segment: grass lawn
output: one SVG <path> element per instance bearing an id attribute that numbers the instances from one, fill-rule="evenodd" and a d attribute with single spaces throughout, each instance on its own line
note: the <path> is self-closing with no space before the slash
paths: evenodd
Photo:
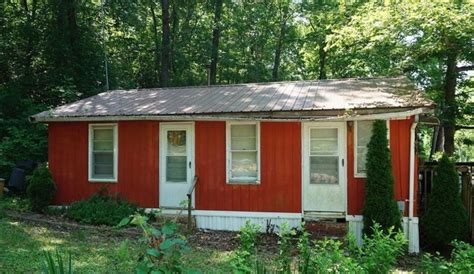
<path id="1" fill-rule="evenodd" d="M 63 254 L 71 253 L 73 261 L 73 270 L 77 273 L 130 273 L 134 271 L 140 250 L 140 244 L 137 240 L 124 238 L 117 235 L 100 235 L 91 231 L 64 231 L 54 228 L 23 223 L 7 218 L 0 218 L 0 268 L 2 273 L 37 272 L 42 270 L 43 251 L 53 251 L 58 250 Z M 195 247 L 185 255 L 185 264 L 191 268 L 206 272 L 230 272 L 229 263 L 231 252 L 221 251 Z"/>

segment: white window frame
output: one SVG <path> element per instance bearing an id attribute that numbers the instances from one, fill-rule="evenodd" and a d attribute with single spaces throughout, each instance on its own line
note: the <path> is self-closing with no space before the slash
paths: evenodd
<path id="1" fill-rule="evenodd" d="M 366 178 L 367 174 L 366 173 L 358 172 L 357 169 L 357 159 L 358 138 L 357 139 L 358 133 L 357 131 L 358 127 L 358 121 L 374 121 L 378 119 L 369 119 L 367 120 L 355 120 L 354 123 L 354 132 L 353 136 L 354 140 L 353 154 L 354 164 L 354 177 L 357 178 Z M 387 129 L 387 133 L 388 145 L 390 148 L 390 120 L 387 119 L 386 121 Z"/>
<path id="2" fill-rule="evenodd" d="M 89 182 L 99 182 L 116 183 L 118 175 L 118 131 L 117 129 L 118 127 L 116 123 L 99 123 L 97 124 L 89 124 L 89 130 L 88 135 L 89 133 L 88 144 L 88 178 Z M 94 178 L 92 172 L 93 172 L 93 168 L 92 164 L 93 160 L 93 131 L 98 128 L 104 128 L 108 129 L 113 128 L 113 138 L 114 144 L 113 151 L 114 153 L 113 158 L 114 162 L 113 169 L 113 177 L 109 178 Z"/>
<path id="3" fill-rule="evenodd" d="M 256 121 L 226 121 L 226 180 L 227 184 L 260 184 L 260 172 L 261 168 L 260 161 L 260 122 Z M 244 178 L 232 178 L 231 167 L 232 167 L 231 144 L 231 125 L 256 125 L 256 139 L 257 161 L 257 178 L 252 177 Z"/>

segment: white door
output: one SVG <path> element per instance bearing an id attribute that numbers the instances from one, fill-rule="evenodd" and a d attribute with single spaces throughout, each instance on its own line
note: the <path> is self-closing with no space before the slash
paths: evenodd
<path id="1" fill-rule="evenodd" d="M 342 213 L 346 212 L 346 192 L 347 188 L 345 166 L 345 122 L 312 122 L 303 124 L 303 211 L 326 213 Z"/>
<path id="2" fill-rule="evenodd" d="M 194 124 L 190 123 L 160 123 L 160 187 L 159 191 L 160 195 L 160 207 L 171 208 L 181 207 L 181 202 L 188 199 L 186 195 L 192 183 L 194 175 Z"/>

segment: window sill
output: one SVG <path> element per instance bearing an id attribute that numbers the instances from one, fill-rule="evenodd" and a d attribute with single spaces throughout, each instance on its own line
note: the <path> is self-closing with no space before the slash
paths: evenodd
<path id="1" fill-rule="evenodd" d="M 117 179 L 99 179 L 89 178 L 88 181 L 90 183 L 117 183 Z"/>
<path id="2" fill-rule="evenodd" d="M 260 181 L 248 181 L 244 180 L 246 181 L 230 181 L 226 182 L 226 184 L 231 185 L 259 185 L 260 183 Z"/>
<path id="3" fill-rule="evenodd" d="M 366 179 L 367 177 L 367 175 L 365 174 L 354 174 L 354 178 Z"/>

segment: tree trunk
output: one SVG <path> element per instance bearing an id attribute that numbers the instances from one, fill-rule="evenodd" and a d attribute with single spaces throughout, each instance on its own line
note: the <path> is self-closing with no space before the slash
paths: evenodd
<path id="1" fill-rule="evenodd" d="M 169 0 L 162 0 L 162 43 L 161 62 L 160 85 L 162 87 L 167 87 L 169 83 L 169 72 L 170 50 L 170 29 Z"/>
<path id="2" fill-rule="evenodd" d="M 280 26 L 280 31 L 276 47 L 274 56 L 274 60 L 272 72 L 272 81 L 277 81 L 278 79 L 279 70 L 281 59 L 281 54 L 283 45 L 283 41 L 286 33 L 286 18 L 282 18 L 282 20 Z M 286 14 L 283 16 L 286 17 Z"/>
<path id="3" fill-rule="evenodd" d="M 449 52 L 447 58 L 447 66 L 445 78 L 444 97 L 443 125 L 444 129 L 444 150 L 447 155 L 452 156 L 454 152 L 454 144 L 455 126 L 457 111 L 457 106 L 455 98 L 455 94 L 457 82 L 457 73 L 456 66 L 458 54 L 455 52 Z"/>
<path id="4" fill-rule="evenodd" d="M 220 24 L 223 2 L 223 0 L 215 0 L 214 15 L 214 26 L 212 36 L 211 60 L 209 76 L 210 78 L 210 84 L 212 85 L 216 83 L 217 74 L 218 52 L 220 36 Z"/>
<path id="5" fill-rule="evenodd" d="M 175 55 L 175 49 L 177 42 L 177 37 L 179 25 L 179 21 L 178 12 L 179 5 L 178 1 L 174 1 L 172 6 L 171 17 L 171 28 L 170 57 L 169 63 L 170 65 L 170 69 L 173 75 L 175 75 L 176 71 L 176 67 L 174 63 Z"/>
<path id="6" fill-rule="evenodd" d="M 155 11 L 155 1 L 151 0 L 149 2 L 152 19 L 153 24 L 153 28 L 154 48 L 154 67 L 156 75 L 160 70 L 160 43 L 158 35 L 158 20 Z M 153 77 L 155 82 L 156 82 L 156 77 L 157 76 Z"/>
<path id="7" fill-rule="evenodd" d="M 322 80 L 323 79 L 327 79 L 326 70 L 326 58 L 327 54 L 325 50 L 326 44 L 325 40 L 324 40 L 320 43 L 319 44 L 319 75 L 318 79 Z"/>

